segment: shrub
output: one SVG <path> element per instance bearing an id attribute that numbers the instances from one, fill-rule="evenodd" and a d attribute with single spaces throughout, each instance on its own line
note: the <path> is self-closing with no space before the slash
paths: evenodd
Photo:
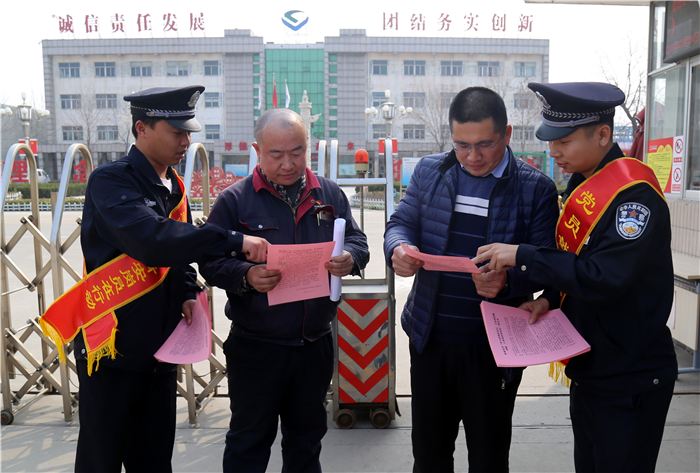
<path id="1" fill-rule="evenodd" d="M 43 184 L 38 184 L 39 198 L 42 199 L 50 199 L 51 193 L 54 192 L 58 192 L 59 188 L 59 183 L 47 183 Z M 22 199 L 31 199 L 30 183 L 11 183 L 8 187 L 8 192 L 22 192 Z M 81 196 L 85 194 L 86 183 L 68 183 L 66 197 Z"/>

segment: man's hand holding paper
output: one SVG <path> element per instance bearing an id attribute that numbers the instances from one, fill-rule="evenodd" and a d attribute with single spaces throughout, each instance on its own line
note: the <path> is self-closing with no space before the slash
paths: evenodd
<path id="1" fill-rule="evenodd" d="M 392 256 L 392 265 L 396 274 L 403 277 L 411 277 L 423 266 L 423 262 L 408 255 L 407 253 L 407 249 L 411 249 L 418 252 L 418 248 L 413 245 L 408 245 L 402 244 L 394 248 Z"/>
<path id="2" fill-rule="evenodd" d="M 281 272 L 278 270 L 268 270 L 266 264 L 252 266 L 248 271 L 246 277 L 248 284 L 257 291 L 263 293 L 269 292 L 277 286 L 281 279 Z"/>
<path id="3" fill-rule="evenodd" d="M 487 267 L 492 270 L 503 270 L 515 266 L 518 247 L 518 245 L 514 245 L 499 243 L 495 243 L 483 246 L 478 249 L 476 257 L 471 260 L 476 264 L 489 261 Z"/>
<path id="4" fill-rule="evenodd" d="M 343 277 L 348 275 L 351 273 L 354 263 L 354 261 L 351 255 L 348 251 L 344 251 L 341 255 L 332 257 L 331 261 L 325 263 L 325 269 L 329 271 L 333 276 Z"/>
<path id="5" fill-rule="evenodd" d="M 484 266 L 480 268 L 481 272 L 472 274 L 472 278 L 478 294 L 484 297 L 493 298 L 497 296 L 505 286 L 507 281 L 507 275 L 505 271 L 491 270 Z"/>

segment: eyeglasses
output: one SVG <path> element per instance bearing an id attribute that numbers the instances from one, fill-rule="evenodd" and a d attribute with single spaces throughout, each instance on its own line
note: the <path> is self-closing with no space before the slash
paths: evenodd
<path id="1" fill-rule="evenodd" d="M 469 154 L 472 150 L 479 151 L 485 151 L 494 150 L 496 145 L 505 137 L 503 133 L 500 138 L 496 142 L 488 141 L 480 142 L 474 145 L 466 143 L 452 143 L 453 148 L 456 152 L 461 153 L 465 153 Z"/>

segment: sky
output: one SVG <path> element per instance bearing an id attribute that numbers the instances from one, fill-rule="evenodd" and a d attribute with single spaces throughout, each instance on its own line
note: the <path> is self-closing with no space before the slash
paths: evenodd
<path id="1" fill-rule="evenodd" d="M 249 2 L 212 0 L 199 0 L 195 2 L 152 0 L 147 1 L 121 0 L 117 2 L 24 0 L 6 0 L 0 8 L 0 102 L 13 105 L 21 103 L 21 92 L 27 92 L 27 102 L 41 109 L 44 105 L 43 70 L 41 40 L 50 39 L 222 36 L 225 29 L 249 29 L 266 42 L 309 43 L 321 42 L 325 36 L 337 36 L 340 29 L 367 29 L 367 36 L 403 36 L 550 39 L 550 82 L 581 81 L 605 81 L 604 68 L 608 76 L 623 76 L 631 48 L 636 51 L 637 65 L 645 71 L 649 7 L 625 6 L 528 4 L 521 0 L 494 0 L 487 2 L 432 2 L 408 0 L 356 0 L 349 2 L 270 0 Z M 302 11 L 294 17 L 308 16 L 308 22 L 294 35 L 282 24 L 282 16 L 292 10 Z M 151 14 L 151 32 L 138 32 L 138 14 Z M 175 15 L 177 31 L 163 32 L 163 16 Z M 112 33 L 112 17 L 122 16 L 125 32 Z M 58 24 L 72 16 L 74 33 L 60 31 Z M 97 17 L 98 31 L 85 32 L 95 24 L 90 15 Z M 411 17 L 419 20 L 420 30 L 412 29 Z M 449 31 L 439 18 L 449 14 Z M 398 17 L 393 29 L 389 19 L 393 16 Z"/>

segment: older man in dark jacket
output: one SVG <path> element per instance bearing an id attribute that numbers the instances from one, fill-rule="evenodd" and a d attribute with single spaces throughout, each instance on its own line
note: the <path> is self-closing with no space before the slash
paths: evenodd
<path id="1" fill-rule="evenodd" d="M 324 401 L 333 371 L 333 345 L 330 323 L 337 313 L 337 303 L 323 297 L 270 306 L 266 294 L 281 281 L 280 272 L 242 260 L 221 258 L 202 266 L 201 271 L 209 282 L 226 290 L 228 298 L 226 314 L 233 321 L 230 334 L 224 346 L 227 361 L 232 415 L 224 453 L 223 468 L 225 472 L 265 472 L 280 418 L 282 426 L 283 471 L 320 472 L 321 440 L 327 429 Z M 306 166 L 307 133 L 301 116 L 287 109 L 272 109 L 262 114 L 256 125 L 254 146 L 260 157 L 260 163 L 252 175 L 225 190 L 218 199 L 208 221 L 232 230 L 265 238 L 272 244 L 319 243 L 333 240 L 334 219 L 343 217 L 346 221 L 344 253 L 325 265 L 334 276 L 357 275 L 370 259 L 366 238 L 353 219 L 347 198 L 335 183 L 313 174 Z"/>
<path id="2" fill-rule="evenodd" d="M 387 262 L 400 277 L 416 276 L 402 315 L 402 324 L 410 339 L 412 396 L 414 472 L 453 471 L 453 453 L 460 420 L 465 426 L 470 471 L 507 471 L 513 409 L 522 369 L 501 370 L 496 365 L 489 347 L 479 305 L 485 297 L 507 305 L 517 305 L 531 296 L 538 288 L 513 270 L 486 272 L 472 276 L 462 273 L 425 271 L 421 262 L 408 256 L 400 244 L 411 246 L 428 254 L 473 257 L 477 248 L 486 242 L 538 242 L 543 246 L 555 247 L 554 230 L 558 215 L 556 187 L 548 177 L 514 157 L 508 145 L 512 131 L 502 98 L 489 89 L 474 87 L 461 91 L 451 103 L 449 115 L 454 149 L 450 152 L 424 157 L 416 167 L 405 196 L 387 226 L 384 247 Z"/>

